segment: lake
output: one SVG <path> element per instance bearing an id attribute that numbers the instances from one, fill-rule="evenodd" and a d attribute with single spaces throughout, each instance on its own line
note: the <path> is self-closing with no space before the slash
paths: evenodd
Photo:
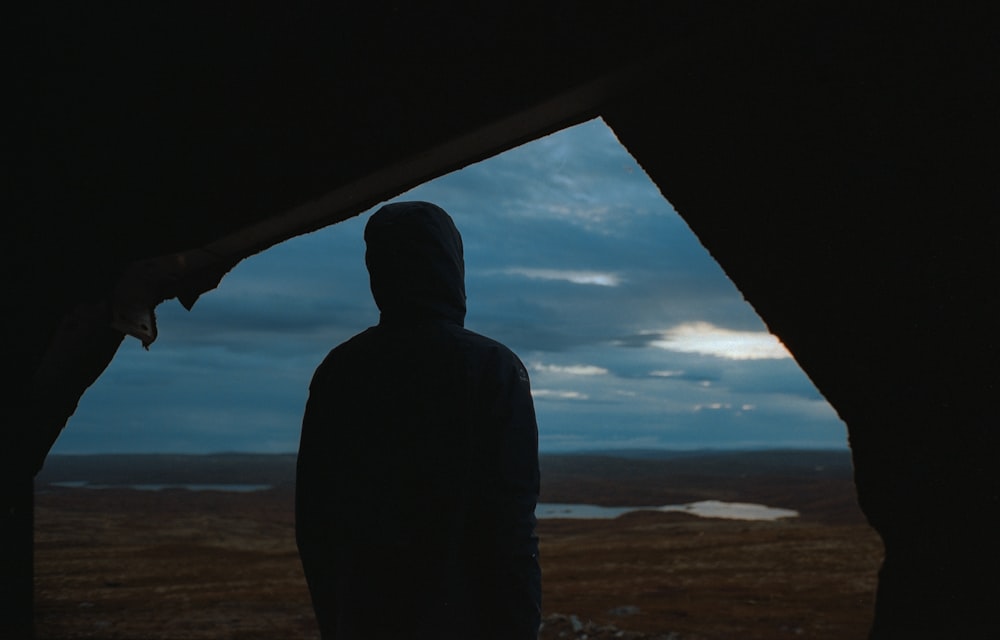
<path id="1" fill-rule="evenodd" d="M 612 507 L 584 504 L 558 503 L 539 503 L 536 508 L 536 515 L 539 519 L 556 518 L 583 519 L 613 519 L 632 511 L 682 512 L 699 517 L 759 521 L 798 517 L 797 511 L 756 504 L 707 500 L 681 505 L 626 507 Z M 48 483 L 54 486 L 70 488 L 109 489 L 113 488 L 146 491 L 177 490 L 244 492 L 264 491 L 274 487 L 268 484 L 176 483 L 146 483 L 122 485 L 90 483 L 86 481 L 61 481 Z"/>
<path id="2" fill-rule="evenodd" d="M 599 519 L 612 519 L 629 512 L 636 511 L 681 512 L 701 517 L 743 520 L 774 520 L 799 516 L 797 511 L 750 503 L 741 503 L 707 500 L 681 505 L 649 506 L 635 507 L 609 507 L 583 504 L 539 503 L 536 509 L 536 515 L 539 519 L 546 518 Z"/>

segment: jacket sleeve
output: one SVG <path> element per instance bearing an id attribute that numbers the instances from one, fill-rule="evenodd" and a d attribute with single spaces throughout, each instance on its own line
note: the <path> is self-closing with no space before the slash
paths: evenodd
<path id="1" fill-rule="evenodd" d="M 334 529 L 328 503 L 324 496 L 331 482 L 325 473 L 329 466 L 323 456 L 329 444 L 326 440 L 326 427 L 330 417 L 326 399 L 329 390 L 322 383 L 322 377 L 317 374 L 312 383 L 303 421 L 296 472 L 295 508 L 296 516 L 296 541 L 301 561 L 322 636 L 325 640 L 335 638 L 333 616 L 337 606 L 336 584 L 338 571 L 336 561 Z"/>
<path id="2" fill-rule="evenodd" d="M 495 638 L 507 640 L 536 640 L 541 617 L 541 576 L 535 512 L 540 486 L 538 455 L 538 432 L 528 376 L 524 366 L 512 353 L 510 359 L 503 362 L 499 388 L 493 409 L 496 431 L 492 444 L 495 465 L 493 477 L 495 485 L 488 490 L 492 523 L 492 559 L 496 578 L 495 609 L 490 617 L 496 621 Z"/>

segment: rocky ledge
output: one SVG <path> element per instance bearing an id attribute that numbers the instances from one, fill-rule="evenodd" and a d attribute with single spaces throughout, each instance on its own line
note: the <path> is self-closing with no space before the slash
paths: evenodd
<path id="1" fill-rule="evenodd" d="M 576 640 L 683 640 L 680 635 L 672 632 L 664 634 L 647 634 L 622 630 L 613 625 L 599 625 L 590 621 L 582 621 L 578 616 L 553 613 L 543 617 L 542 626 L 539 636 L 539 640 L 555 640 L 559 639 Z"/>

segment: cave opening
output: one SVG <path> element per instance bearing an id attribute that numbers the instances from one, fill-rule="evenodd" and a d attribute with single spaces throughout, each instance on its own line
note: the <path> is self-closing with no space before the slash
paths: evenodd
<path id="1" fill-rule="evenodd" d="M 619 498 L 625 485 L 640 492 L 639 504 L 684 491 L 647 491 L 651 454 L 664 450 L 692 455 L 706 451 L 792 451 L 808 464 L 807 450 L 847 454 L 846 428 L 805 375 L 604 122 L 596 119 L 555 133 L 424 184 L 396 198 L 435 201 L 451 213 L 464 236 L 469 304 L 467 327 L 505 342 L 522 357 L 532 378 L 543 458 L 572 453 L 586 461 L 624 456 L 619 470 L 632 479 L 592 500 L 598 502 Z M 378 320 L 363 261 L 363 215 L 277 245 L 241 263 L 189 313 L 172 300 L 158 307 L 160 337 L 148 352 L 128 339 L 106 372 L 86 394 L 51 454 L 195 454 L 294 455 L 310 374 L 330 348 Z M 248 524 L 245 511 L 253 494 L 206 497 L 217 511 L 200 521 L 205 528 L 186 537 L 158 532 L 139 555 L 176 553 L 185 566 L 211 563 L 213 553 L 242 553 L 265 538 L 245 538 L 247 529 L 290 530 L 287 486 L 284 507 L 276 506 L 270 520 Z M 656 570 L 675 571 L 663 563 L 638 556 L 618 559 L 639 576 L 605 617 L 624 628 L 651 629 L 668 599 L 658 592 Z M 154 508 L 170 515 L 181 493 L 105 493 L 104 529 L 112 531 L 128 529 L 128 509 Z M 45 530 L 57 514 L 41 501 L 39 562 L 49 568 L 57 544 L 72 548 L 71 532 Z M 551 531 L 552 579 L 565 584 L 563 563 L 582 562 L 579 550 L 565 545 L 558 526 Z M 731 541 L 732 554 L 722 559 L 734 574 L 767 572 L 768 556 L 748 565 L 738 554 L 754 546 Z M 110 598 L 73 614 L 100 622 L 121 614 L 121 603 Z M 265 609 L 258 593 L 234 591 L 207 599 L 208 606 L 236 607 L 234 599 Z M 688 612 L 696 618 L 711 607 L 715 586 L 687 596 Z M 871 570 L 860 590 L 874 591 L 877 541 L 862 540 Z M 581 476 L 554 466 L 552 490 L 566 492 Z M 565 589 L 550 601 L 563 612 L 587 594 Z M 38 615 L 49 625 L 57 614 L 43 586 Z M 106 590 L 125 592 L 133 577 L 122 575 L 105 580 Z M 214 583 L 191 567 L 169 580 Z M 751 526 L 734 524 L 723 535 L 754 540 Z M 830 479 L 820 469 L 809 490 L 822 491 Z M 140 570 L 161 577 L 166 569 L 150 560 Z M 298 598 L 308 611 L 308 595 L 290 587 L 285 599 Z M 297 570 L 293 549 L 285 545 L 278 553 Z M 580 590 L 598 578 L 581 567 Z M 59 582 L 50 570 L 38 572 L 42 585 Z M 678 546 L 673 554 L 682 558 L 698 552 Z M 837 529 L 834 539 L 842 544 L 851 531 Z M 728 477 L 730 484 L 748 483 L 746 478 Z M 844 577 L 833 570 L 825 579 L 835 581 Z M 807 563 L 790 557 L 789 566 Z"/>
<path id="2" fill-rule="evenodd" d="M 549 452 L 610 449 L 847 449 L 846 428 L 826 401 L 608 127 L 599 118 L 534 141 L 426 183 L 396 198 L 436 201 L 452 214 L 465 238 L 469 305 L 467 326 L 509 344 L 529 367 L 544 433 L 540 448 Z M 363 215 L 293 239 L 243 261 L 189 313 L 172 300 L 157 308 L 161 335 L 148 353 L 129 338 L 98 382 L 89 389 L 51 452 L 55 453 L 163 452 L 198 453 L 225 451 L 288 452 L 296 449 L 298 420 L 312 368 L 332 346 L 377 321 L 363 260 Z"/>

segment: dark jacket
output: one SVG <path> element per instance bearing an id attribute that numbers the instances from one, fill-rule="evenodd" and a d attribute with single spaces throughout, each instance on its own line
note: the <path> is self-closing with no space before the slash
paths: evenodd
<path id="1" fill-rule="evenodd" d="M 539 489 L 536 423 L 527 374 L 520 360 L 502 344 L 463 328 L 465 309 L 464 270 L 461 239 L 449 216 L 433 204 L 416 202 L 387 205 L 371 217 L 365 231 L 372 292 L 381 312 L 380 323 L 333 349 L 314 374 L 302 428 L 297 477 L 297 542 L 323 637 L 341 640 L 396 638 L 535 640 L 540 620 L 541 587 L 534 511 Z"/>

